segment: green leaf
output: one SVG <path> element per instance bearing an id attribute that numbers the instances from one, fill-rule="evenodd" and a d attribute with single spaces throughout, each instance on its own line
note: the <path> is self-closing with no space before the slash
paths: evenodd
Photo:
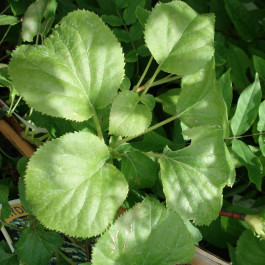
<path id="1" fill-rule="evenodd" d="M 141 152 L 137 151 L 133 151 L 135 152 L 130 152 L 124 155 L 121 162 L 121 170 L 126 178 L 128 183 L 129 183 L 130 187 L 138 189 L 145 188 L 151 188 L 155 183 L 157 176 L 157 168 L 155 162 L 147 156 Z"/>
<path id="2" fill-rule="evenodd" d="M 11 6 L 12 11 L 14 15 L 14 16 L 18 16 L 24 14 L 28 7 L 34 0 L 8 0 L 8 1 Z"/>
<path id="3" fill-rule="evenodd" d="M 258 25 L 253 18 L 250 13 L 243 4 L 238 0 L 224 0 L 226 9 L 228 14 L 234 25 L 239 34 L 241 35 L 244 40 L 248 41 L 252 41 L 256 36 L 259 28 Z"/>
<path id="4" fill-rule="evenodd" d="M 3 25 L 15 25 L 19 23 L 20 22 L 17 17 L 6 15 L 0 15 L 0 26 Z"/>
<path id="5" fill-rule="evenodd" d="M 64 118 L 79 121 L 83 121 L 89 119 L 93 114 L 93 107 L 97 109 L 101 109 L 107 106 L 113 99 L 124 76 L 124 59 L 120 45 L 110 30 L 101 20 L 97 15 L 88 11 L 83 11 L 79 10 L 68 14 L 62 21 L 60 25 L 45 41 L 46 46 L 27 46 L 23 45 L 16 49 L 10 62 L 9 71 L 15 87 L 25 99 L 28 104 L 36 110 L 52 116 Z"/>
<path id="6" fill-rule="evenodd" d="M 184 222 L 187 228 L 192 236 L 194 240 L 194 242 L 197 246 L 199 243 L 203 238 L 201 233 L 199 229 L 190 222 L 190 221 L 187 220 Z"/>
<path id="7" fill-rule="evenodd" d="M 9 247 L 6 242 L 2 241 L 0 243 L 0 264 L 3 265 L 19 265 L 19 260 L 18 262 L 17 255 L 14 253 L 10 253 L 10 251 Z"/>
<path id="8" fill-rule="evenodd" d="M 91 237 L 102 233 L 113 219 L 118 208 L 126 198 L 128 186 L 123 174 L 112 165 L 105 162 L 110 156 L 107 146 L 97 137 L 89 133 L 80 132 L 65 135 L 41 146 L 29 161 L 25 178 L 26 182 L 26 193 L 28 201 L 30 202 L 32 211 L 45 226 L 51 229 L 57 230 L 69 235 L 79 237 Z"/>
<path id="9" fill-rule="evenodd" d="M 233 140 L 232 143 L 232 149 L 237 156 L 239 160 L 247 169 L 250 182 L 254 183 L 258 189 L 259 190 L 261 190 L 262 174 L 262 172 L 263 168 L 259 158 L 253 154 L 248 145 L 246 145 L 243 141 L 237 140 Z"/>
<path id="10" fill-rule="evenodd" d="M 123 21 L 117 16 L 111 15 L 104 15 L 101 17 L 103 21 L 109 25 L 114 26 L 121 26 L 123 25 Z"/>
<path id="11" fill-rule="evenodd" d="M 1 211 L 1 215 L 0 218 L 3 220 L 7 219 L 10 215 L 11 212 L 11 208 L 8 202 L 9 189 L 8 186 L 4 185 L 0 185 L 0 202 L 2 205 L 0 211 Z"/>
<path id="12" fill-rule="evenodd" d="M 134 50 L 131 51 L 125 55 L 125 62 L 136 62 L 138 59 L 138 55 L 136 51 Z"/>
<path id="13" fill-rule="evenodd" d="M 222 190 L 227 181 L 230 174 L 230 169 L 228 164 L 222 135 L 224 131 L 213 126 L 206 126 L 202 127 L 196 127 L 184 132 L 188 136 L 193 139 L 191 145 L 186 148 L 173 152 L 169 148 L 165 148 L 164 152 L 159 159 L 159 161 L 164 192 L 166 196 L 166 201 L 168 208 L 175 210 L 183 219 L 194 219 L 196 224 L 200 225 L 204 224 L 208 225 L 218 216 L 222 203 Z"/>
<path id="14" fill-rule="evenodd" d="M 137 52 L 139 56 L 146 57 L 151 55 L 149 49 L 145 46 L 147 45 L 140 45 L 142 46 L 138 47 Z"/>
<path id="15" fill-rule="evenodd" d="M 120 29 L 116 28 L 115 28 L 112 30 L 114 34 L 118 40 L 118 41 L 127 43 L 131 42 L 130 35 L 129 37 L 129 32 L 128 32 L 125 30 Z"/>
<path id="16" fill-rule="evenodd" d="M 126 76 L 125 76 L 119 88 L 121 91 L 126 91 L 130 89 L 131 84 L 130 79 Z"/>
<path id="17" fill-rule="evenodd" d="M 243 265 L 250 265 L 248 264 L 255 265 L 262 265 L 264 264 L 265 256 L 265 241 L 258 238 L 254 236 L 253 232 L 249 230 L 246 230 L 241 236 L 237 244 L 236 253 L 236 257 L 238 264 Z"/>
<path id="18" fill-rule="evenodd" d="M 142 25 L 138 22 L 135 23 L 131 26 L 129 35 L 131 40 L 134 41 L 139 40 L 143 35 L 143 29 Z"/>
<path id="19" fill-rule="evenodd" d="M 265 101 L 264 101 L 260 104 L 259 109 L 259 120 L 257 126 L 257 130 L 262 133 L 265 132 Z M 265 155 L 265 137 L 264 135 L 260 135 L 258 139 L 258 141 L 261 151 L 264 157 Z"/>
<path id="20" fill-rule="evenodd" d="M 167 211 L 165 207 L 156 199 L 146 198 L 143 202 L 137 205 L 122 215 L 98 241 L 94 249 L 92 259 L 92 263 L 96 265 L 105 264 L 129 264 L 133 265 L 144 264 L 154 265 L 163 264 L 172 265 L 177 264 L 183 264 L 191 260 L 194 254 L 194 245 L 193 240 L 185 225 L 179 216 L 175 213 L 171 211 Z"/>
<path id="21" fill-rule="evenodd" d="M 22 32 L 21 34 L 24 41 L 32 42 L 33 41 L 33 37 L 41 33 L 40 31 L 41 27 L 41 23 L 44 16 L 45 17 L 50 16 L 50 11 L 46 9 L 49 8 L 50 4 L 54 2 L 56 3 L 56 1 L 50 0 L 37 0 L 29 6 L 23 18 L 22 27 Z M 55 9 L 54 12 L 55 14 Z"/>
<path id="22" fill-rule="evenodd" d="M 253 57 L 254 65 L 256 71 L 262 79 L 265 79 L 265 60 L 262 58 L 254 55 Z"/>
<path id="23" fill-rule="evenodd" d="M 240 94 L 237 105 L 235 113 L 231 120 L 231 127 L 233 135 L 236 136 L 242 135 L 244 133 L 249 129 L 254 122 L 257 116 L 259 108 L 259 104 L 261 100 L 261 89 L 258 75 L 256 73 L 256 77 L 254 83 L 249 86 Z"/>
<path id="24" fill-rule="evenodd" d="M 182 75 L 186 75 L 194 73 L 203 67 L 213 57 L 214 51 L 213 45 L 214 41 L 214 15 L 210 14 L 204 15 L 198 15 L 195 11 L 182 1 L 175 1 L 165 4 L 157 4 L 150 15 L 146 24 L 145 37 L 147 46 L 162 70 L 173 74 Z"/>
<path id="25" fill-rule="evenodd" d="M 120 92 L 113 102 L 110 114 L 110 125 L 109 130 L 110 134 L 122 136 L 134 136 L 141 133 L 147 129 L 151 123 L 152 115 L 151 111 L 149 107 L 143 104 L 139 103 L 140 99 L 137 93 L 132 91 L 123 91 L 125 92 Z"/>
<path id="26" fill-rule="evenodd" d="M 155 100 L 154 96 L 150 94 L 146 94 L 139 100 L 142 100 L 140 101 L 151 109 L 149 110 L 153 110 L 155 106 L 156 103 Z"/>
<path id="27" fill-rule="evenodd" d="M 227 13 L 225 7 L 223 0 L 210 0 L 210 12 L 211 12 L 215 13 L 216 17 L 216 19 L 215 28 L 219 30 L 225 30 L 230 27 L 231 22 Z"/>
<path id="28" fill-rule="evenodd" d="M 176 115 L 177 109 L 178 108 L 176 108 L 179 97 L 180 91 L 182 91 L 178 88 L 174 89 L 171 89 L 169 90 L 165 93 L 161 94 L 155 98 L 157 102 L 161 103 L 163 108 L 163 111 L 171 115 Z"/>
<path id="29" fill-rule="evenodd" d="M 43 265 L 47 265 L 53 252 L 58 248 L 59 248 L 63 245 L 63 241 L 59 233 L 53 232 L 46 232 L 42 226 L 36 223 L 31 227 L 24 229 L 17 243 L 17 251 L 19 258 L 24 260 L 28 265 L 37 265 L 35 264 Z"/>
<path id="30" fill-rule="evenodd" d="M 149 16 L 151 12 L 147 10 L 140 6 L 137 6 L 135 14 L 137 18 L 143 27 L 145 27 L 145 25 Z"/>
<path id="31" fill-rule="evenodd" d="M 126 25 L 130 25 L 134 23 L 137 20 L 135 12 L 136 12 L 136 8 L 139 6 L 144 7 L 145 3 L 145 0 L 128 0 L 128 5 L 125 9 L 123 14 L 123 18 L 126 24 Z"/>
<path id="32" fill-rule="evenodd" d="M 228 63 L 228 67 L 231 68 L 231 79 L 235 86 L 240 88 L 244 88 L 249 85 L 249 82 L 246 73 L 250 65 L 250 61 L 246 53 L 241 49 L 239 47 L 230 45 L 230 47 L 225 51 Z"/>
<path id="33" fill-rule="evenodd" d="M 230 69 L 222 75 L 218 80 L 218 83 L 222 90 L 222 93 L 227 107 L 227 111 L 229 114 L 231 106 L 233 97 L 233 89 L 231 80 L 230 75 L 230 70 L 232 69 Z"/>
<path id="34" fill-rule="evenodd" d="M 181 88 L 182 88 L 177 104 L 176 109 L 177 112 L 180 116 L 184 112 L 189 109 L 196 104 L 201 100 L 214 88 L 215 80 L 215 63 L 213 59 L 204 66 L 204 67 L 194 74 L 188 75 L 182 78 Z"/>

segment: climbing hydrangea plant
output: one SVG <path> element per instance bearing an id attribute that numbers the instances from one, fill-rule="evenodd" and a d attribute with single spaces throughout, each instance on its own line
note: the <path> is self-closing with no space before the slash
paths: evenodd
<path id="1" fill-rule="evenodd" d="M 94 248 L 92 264 L 174 264 L 187 262 L 193 258 L 195 242 L 186 224 L 188 220 L 192 220 L 197 224 L 209 224 L 217 217 L 222 205 L 222 191 L 225 185 L 233 181 L 233 168 L 229 162 L 230 157 L 223 140 L 227 132 L 228 124 L 225 103 L 219 86 L 215 78 L 214 43 L 214 18 L 212 14 L 200 15 L 182 1 L 174 1 L 166 4 L 157 4 L 146 21 L 144 34 L 147 47 L 158 65 L 153 75 L 141 93 L 136 88 L 119 90 L 125 77 L 125 64 L 121 46 L 112 32 L 97 15 L 88 11 L 75 11 L 68 14 L 45 40 L 43 45 L 21 45 L 14 51 L 9 67 L 9 73 L 15 87 L 30 107 L 45 114 L 78 122 L 92 120 L 96 129 L 96 135 L 85 130 L 66 134 L 41 146 L 29 161 L 25 177 L 26 197 L 32 212 L 45 227 L 76 237 L 86 238 L 103 234 Z M 148 92 L 160 71 L 166 72 L 181 79 L 181 90 L 173 107 L 174 115 L 164 121 L 152 123 L 152 96 Z M 182 133 L 192 141 L 189 146 L 179 150 L 173 150 L 165 143 L 163 152 L 145 151 L 130 144 L 131 139 L 137 144 L 137 138 L 179 118 L 186 130 Z M 117 211 L 126 199 L 129 190 L 151 188 L 158 182 L 160 177 L 166 201 L 166 206 L 157 199 L 148 197 L 130 209 L 115 221 Z M 110 107 L 109 127 L 104 131 L 98 113 Z M 144 77 L 150 64 L 149 62 L 140 82 Z"/>

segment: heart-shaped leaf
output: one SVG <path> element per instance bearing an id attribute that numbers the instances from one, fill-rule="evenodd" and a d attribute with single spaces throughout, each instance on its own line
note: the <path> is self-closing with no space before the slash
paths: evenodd
<path id="1" fill-rule="evenodd" d="M 181 1 L 173 1 L 166 4 L 157 4 L 148 19 L 146 25 L 145 36 L 146 44 L 157 62 L 161 65 L 161 69 L 172 74 L 183 75 L 191 74 L 196 72 L 201 68 L 212 58 L 214 51 L 213 45 L 214 39 L 214 15 L 210 14 L 204 15 L 199 15 L 190 7 L 185 3 Z"/>
<path id="2" fill-rule="evenodd" d="M 118 208 L 122 203 L 126 197 L 128 189 L 127 183 L 122 173 L 112 165 L 105 162 L 110 156 L 107 146 L 97 137 L 89 133 L 81 132 L 68 134 L 47 143 L 39 148 L 29 162 L 25 177 L 26 185 L 26 194 L 32 210 L 37 217 L 46 227 L 63 232 L 72 236 L 83 237 L 90 237 L 102 233 L 113 219 Z"/>
<path id="3" fill-rule="evenodd" d="M 124 58 L 121 47 L 117 40 L 111 31 L 101 20 L 97 15 L 88 11 L 80 10 L 69 14 L 61 21 L 60 25 L 45 41 L 45 45 L 32 46 L 28 45 L 22 45 L 16 49 L 10 62 L 9 71 L 15 87 L 30 106 L 39 111 L 49 115 L 79 121 L 83 121 L 89 119 L 94 113 L 93 108 L 100 109 L 106 107 L 112 100 L 115 96 L 121 82 L 124 76 Z"/>
<path id="4" fill-rule="evenodd" d="M 165 207 L 155 199 L 147 198 L 142 202 L 131 209 L 118 219 L 114 225 L 100 238 L 94 249 L 92 259 L 94 265 L 109 264 L 126 264 L 137 265 L 141 264 L 158 265 L 165 264 L 170 265 L 179 264 L 183 264 L 191 260 L 194 254 L 194 246 L 193 239 L 182 220 L 177 214 L 171 211 L 167 211 Z"/>

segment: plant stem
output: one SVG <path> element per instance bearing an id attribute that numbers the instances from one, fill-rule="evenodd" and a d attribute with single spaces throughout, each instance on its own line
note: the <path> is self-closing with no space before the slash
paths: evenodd
<path id="1" fill-rule="evenodd" d="M 8 57 L 9 56 L 11 55 L 8 54 L 4 55 L 4 56 L 0 58 L 0 62 L 1 61 Z"/>
<path id="2" fill-rule="evenodd" d="M 147 156 L 151 157 L 164 158 L 165 158 L 164 154 L 152 153 L 153 152 L 145 153 L 147 152 L 143 153 Z"/>
<path id="3" fill-rule="evenodd" d="M 265 132 L 259 132 L 261 133 L 250 134 L 248 135 L 236 136 L 225 138 L 225 140 L 230 140 L 243 138 L 255 136 L 261 135 L 265 135 Z"/>
<path id="4" fill-rule="evenodd" d="M 21 95 L 12 109 L 10 109 L 8 114 L 11 115 L 12 115 L 12 114 L 15 110 L 19 103 L 22 98 Z"/>
<path id="5" fill-rule="evenodd" d="M 12 225 L 0 219 L 0 223 L 4 226 L 9 227 L 9 228 L 17 231 L 21 231 L 19 232 L 23 231 L 23 228 L 20 228 Z"/>
<path id="6" fill-rule="evenodd" d="M 152 62 L 153 58 L 153 56 L 151 56 L 145 69 L 141 77 L 136 85 L 137 90 L 138 89 L 143 80 L 146 75 L 146 74 L 148 71 Z M 138 90 L 137 91 L 138 93 Z"/>
<path id="7" fill-rule="evenodd" d="M 91 253 L 92 255 L 91 244 L 87 241 L 85 241 L 85 245 L 86 255 L 87 261 L 90 262 L 92 258 Z"/>
<path id="8" fill-rule="evenodd" d="M 2 15 L 12 6 L 8 5 L 3 11 L 1 11 L 0 15 Z"/>
<path id="9" fill-rule="evenodd" d="M 229 211 L 221 210 L 219 214 L 221 216 L 223 216 L 236 219 L 243 220 L 245 219 L 246 214 L 243 214 Z"/>
<path id="10" fill-rule="evenodd" d="M 60 256 L 66 261 L 70 264 L 72 265 L 76 265 L 73 261 L 66 256 L 61 250 L 57 249 L 56 252 L 59 253 Z"/>
<path id="11" fill-rule="evenodd" d="M 15 158 L 13 158 L 10 156 L 0 147 L 0 152 L 7 157 L 7 158 L 11 160 L 15 160 Z"/>
<path id="12" fill-rule="evenodd" d="M 176 115 L 174 116 L 173 116 L 165 120 L 150 127 L 145 131 L 135 136 L 129 137 L 127 137 L 117 142 L 113 147 L 113 148 L 116 147 L 121 144 L 131 140 L 140 136 L 156 129 L 160 127 L 166 125 L 164 124 L 170 123 L 170 122 L 175 120 L 175 119 L 179 118 L 180 115 Z"/>
<path id="13" fill-rule="evenodd" d="M 2 43 L 5 39 L 11 27 L 11 26 L 10 24 L 7 30 L 2 38 L 0 42 L 0 46 Z"/>

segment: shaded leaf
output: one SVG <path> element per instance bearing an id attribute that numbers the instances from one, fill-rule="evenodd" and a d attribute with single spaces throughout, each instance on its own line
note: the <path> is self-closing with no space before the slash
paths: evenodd
<path id="1" fill-rule="evenodd" d="M 1 206 L 0 208 L 1 214 L 0 218 L 3 220 L 7 219 L 10 215 L 11 212 L 11 208 L 8 201 L 9 191 L 9 190 L 8 186 L 4 185 L 0 185 L 0 200 Z"/>
<path id="2" fill-rule="evenodd" d="M 121 172 L 112 165 L 105 162 L 110 156 L 107 146 L 97 137 L 89 133 L 80 132 L 65 135 L 45 144 L 38 149 L 30 160 L 25 178 L 26 182 L 26 194 L 32 210 L 34 214 L 46 227 L 63 232 L 72 236 L 83 237 L 90 237 L 102 233 L 113 219 L 118 208 L 126 197 L 128 189 L 126 180 Z"/>
<path id="3" fill-rule="evenodd" d="M 259 109 L 259 120 L 257 126 L 257 130 L 261 133 L 265 132 L 265 101 L 264 101 L 260 104 Z M 264 157 L 265 155 L 265 137 L 263 134 L 259 136 L 258 141 L 261 151 Z"/>
<path id="4" fill-rule="evenodd" d="M 117 28 L 115 28 L 112 30 L 114 34 L 118 40 L 118 41 L 127 43 L 131 42 L 131 40 L 129 34 L 126 30 L 124 30 Z"/>
<path id="5" fill-rule="evenodd" d="M 104 15 L 101 17 L 104 22 L 112 26 L 121 26 L 123 25 L 123 21 L 117 16 L 111 15 Z"/>
<path id="6" fill-rule="evenodd" d="M 136 8 L 139 6 L 144 7 L 145 3 L 145 0 L 128 0 L 128 4 L 124 11 L 123 16 L 124 22 L 125 20 L 126 25 L 130 25 L 134 23 L 137 20 L 135 12 L 136 12 Z"/>
<path id="7" fill-rule="evenodd" d="M 34 0 L 8 0 L 9 4 L 11 5 L 11 9 L 14 15 L 14 16 L 18 16 L 24 14 L 28 7 L 33 1 L 34 3 Z"/>
<path id="8" fill-rule="evenodd" d="M 140 6 L 137 6 L 136 11 L 135 13 L 137 18 L 143 27 L 145 27 L 145 25 L 149 16 L 151 12 L 147 10 Z"/>
<path id="9" fill-rule="evenodd" d="M 251 126 L 254 122 L 257 116 L 259 107 L 259 104 L 261 100 L 261 89 L 258 75 L 257 74 L 254 83 L 246 88 L 240 95 L 237 104 L 236 110 L 234 115 L 231 120 L 231 127 L 233 135 L 236 136 L 241 135 L 247 131 Z"/>
<path id="10" fill-rule="evenodd" d="M 237 156 L 239 160 L 247 169 L 250 182 L 254 183 L 258 189 L 259 190 L 261 190 L 262 172 L 263 168 L 259 158 L 253 154 L 248 145 L 247 145 L 243 142 L 239 140 L 233 140 L 232 143 L 232 149 Z"/>
<path id="11" fill-rule="evenodd" d="M 153 265 L 163 264 L 172 265 L 178 263 L 183 264 L 191 260 L 194 254 L 194 244 L 191 236 L 181 218 L 175 213 L 171 211 L 167 211 L 165 207 L 156 199 L 146 198 L 142 203 L 138 204 L 120 217 L 98 241 L 94 249 L 92 259 L 92 263 L 96 265 L 105 264 L 131 264 L 135 265 L 147 263 Z"/>
<path id="12" fill-rule="evenodd" d="M 19 262 L 16 254 L 11 252 L 9 248 L 9 247 L 5 241 L 1 241 L 0 244 L 0 264 L 3 265 L 19 265 Z"/>
<path id="13" fill-rule="evenodd" d="M 253 57 L 254 65 L 256 71 L 262 79 L 265 79 L 265 60 L 262 58 L 254 55 Z"/>

